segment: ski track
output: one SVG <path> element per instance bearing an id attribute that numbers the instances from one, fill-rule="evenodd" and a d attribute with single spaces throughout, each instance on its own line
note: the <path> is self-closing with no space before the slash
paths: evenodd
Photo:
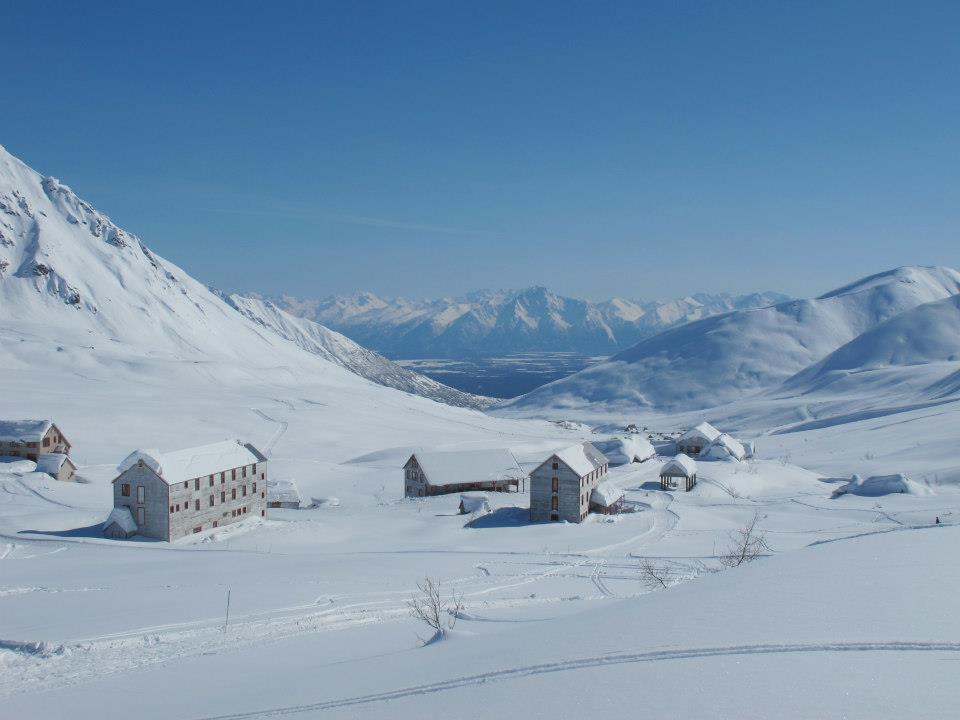
<path id="1" fill-rule="evenodd" d="M 944 642 L 908 642 L 842 642 L 836 643 L 760 644 L 617 653 L 503 669 L 390 691 L 334 700 L 198 718 L 195 720 L 246 720 L 252 718 L 275 717 L 356 706 L 442 692 L 499 681 L 520 679 L 539 675 L 623 664 L 731 656 L 744 656 L 772 654 L 851 652 L 960 652 L 960 643 Z"/>
<path id="2" fill-rule="evenodd" d="M 266 421 L 274 423 L 278 425 L 277 429 L 263 447 L 263 451 L 265 455 L 270 456 L 274 447 L 280 439 L 286 432 L 289 426 L 289 421 L 278 420 L 270 416 L 260 409 L 251 408 L 252 411 Z M 278 403 L 284 404 L 284 401 L 277 400 Z M 292 404 L 285 403 L 287 405 L 292 409 Z"/>

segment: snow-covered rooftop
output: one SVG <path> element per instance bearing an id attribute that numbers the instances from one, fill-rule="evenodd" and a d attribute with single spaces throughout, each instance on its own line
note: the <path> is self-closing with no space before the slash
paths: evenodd
<path id="1" fill-rule="evenodd" d="M 138 529 L 135 521 L 129 508 L 125 506 L 120 507 L 115 507 L 103 524 L 104 529 L 115 523 L 123 530 L 128 533 L 135 533 Z"/>
<path id="2" fill-rule="evenodd" d="M 606 457 L 588 441 L 583 443 L 567 447 L 554 453 L 560 460 L 576 473 L 582 477 L 599 468 L 608 462 Z"/>
<path id="3" fill-rule="evenodd" d="M 294 481 L 290 479 L 267 479 L 267 502 L 295 503 L 301 503 L 301 498 L 298 489 Z"/>
<path id="4" fill-rule="evenodd" d="M 485 482 L 523 478 L 525 474 L 510 451 L 506 449 L 488 449 L 480 450 L 417 452 L 413 455 L 424 474 L 428 484 L 435 486 L 476 482 Z"/>
<path id="5" fill-rule="evenodd" d="M 737 460 L 743 460 L 746 455 L 744 445 L 726 433 L 722 433 L 707 447 L 702 449 L 700 455 L 706 457 L 732 457 Z"/>
<path id="6" fill-rule="evenodd" d="M 591 497 L 591 502 L 605 507 L 608 507 L 618 501 L 624 496 L 624 492 L 616 484 L 608 480 L 600 483 L 592 490 Z"/>
<path id="7" fill-rule="evenodd" d="M 679 439 L 680 442 L 701 438 L 705 439 L 709 442 L 715 441 L 722 433 L 707 422 L 702 422 L 684 433 Z"/>
<path id="8" fill-rule="evenodd" d="M 47 432 L 53 424 L 51 420 L 47 419 L 40 420 L 22 420 L 14 421 L 0 420 L 0 441 L 10 442 L 27 441 L 39 441 Z"/>
<path id="9" fill-rule="evenodd" d="M 662 466 L 660 473 L 662 475 L 690 477 L 697 473 L 697 465 L 695 461 L 685 454 L 680 453 Z"/>
<path id="10" fill-rule="evenodd" d="M 632 435 L 625 437 L 618 437 L 594 444 L 612 464 L 627 464 L 637 461 L 642 462 L 656 455 L 656 451 L 652 444 L 645 438 L 639 435 Z"/>
<path id="11" fill-rule="evenodd" d="M 36 464 L 36 471 L 51 474 L 55 474 L 59 472 L 64 463 L 68 461 L 68 455 L 57 453 L 44 453 L 39 455 Z"/>
<path id="12" fill-rule="evenodd" d="M 142 460 L 149 467 L 168 484 L 179 482 L 265 461 L 265 457 L 255 448 L 238 440 L 229 440 L 211 444 L 165 453 L 153 448 L 136 450 L 127 457 L 118 467 L 118 473 L 122 473 Z"/>

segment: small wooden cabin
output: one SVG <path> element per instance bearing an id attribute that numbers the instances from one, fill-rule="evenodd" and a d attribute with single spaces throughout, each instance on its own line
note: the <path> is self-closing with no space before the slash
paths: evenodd
<path id="1" fill-rule="evenodd" d="M 684 454 L 679 454 L 662 466 L 660 473 L 661 490 L 679 490 L 687 492 L 695 487 L 697 480 L 697 464 L 693 459 Z"/>
<path id="2" fill-rule="evenodd" d="M 609 480 L 602 481 L 592 490 L 590 498 L 589 511 L 593 513 L 604 514 L 619 514 L 622 510 L 623 506 L 624 492 L 615 484 Z"/>

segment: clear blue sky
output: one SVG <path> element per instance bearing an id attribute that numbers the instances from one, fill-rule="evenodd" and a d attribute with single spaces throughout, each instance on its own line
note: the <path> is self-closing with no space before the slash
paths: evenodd
<path id="1" fill-rule="evenodd" d="M 542 285 L 575 296 L 663 298 L 699 291 L 773 289 L 804 296 L 898 264 L 960 264 L 960 3 L 710 2 L 543 3 L 495 2 L 100 3 L 7 2 L 0 17 L 4 63 L 0 143 L 43 173 L 56 175 L 155 249 L 200 279 L 227 289 L 316 296 L 362 290 L 424 298 L 480 288 Z"/>

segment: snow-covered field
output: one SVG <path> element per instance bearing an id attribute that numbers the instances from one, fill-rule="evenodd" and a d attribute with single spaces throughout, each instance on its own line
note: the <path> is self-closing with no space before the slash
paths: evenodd
<path id="1" fill-rule="evenodd" d="M 427 717 L 924 717 L 950 714 L 960 695 L 953 673 L 960 658 L 960 629 L 952 601 L 960 586 L 953 550 L 960 538 L 960 461 L 956 459 L 960 403 L 956 395 L 951 341 L 923 343 L 917 352 L 878 355 L 846 342 L 855 325 L 860 337 L 901 338 L 917 323 L 891 324 L 873 305 L 919 308 L 916 321 L 936 331 L 957 307 L 940 299 L 958 275 L 937 270 L 938 284 L 917 283 L 918 271 L 893 274 L 898 293 L 867 287 L 852 301 L 824 298 L 807 304 L 824 311 L 842 304 L 840 331 L 821 350 L 799 353 L 808 372 L 768 392 L 710 409 L 659 415 L 634 402 L 566 403 L 575 393 L 557 392 L 539 409 L 528 401 L 492 414 L 438 403 L 382 384 L 432 395 L 447 392 L 313 326 L 248 303 L 245 314 L 122 231 L 63 186 L 4 156 L 0 165 L 0 418 L 52 417 L 72 443 L 81 482 L 56 482 L 22 461 L 0 465 L 0 718 L 36 719 L 333 717 L 401 719 Z M 611 470 L 631 512 L 574 525 L 528 523 L 526 494 L 491 495 L 492 512 L 474 517 L 457 514 L 458 496 L 404 500 L 401 465 L 415 449 L 509 448 L 528 469 L 560 447 L 584 439 L 607 440 L 630 424 L 645 425 L 655 441 L 705 419 L 758 447 L 749 462 L 703 461 L 692 493 L 660 491 L 660 457 Z M 268 456 L 270 477 L 295 481 L 308 509 L 282 511 L 172 543 L 102 538 L 116 465 L 138 446 L 173 450 L 233 437 L 253 443 Z M 427 576 L 465 603 L 454 628 L 440 642 L 421 643 L 431 632 L 410 617 L 407 603 Z M 755 562 L 728 570 L 721 561 L 733 534 L 756 517 L 768 547 Z M 721 319 L 731 330 L 710 342 L 736 344 L 735 321 Z M 862 327 L 854 310 L 865 298 L 871 321 Z M 818 334 L 806 310 L 797 313 L 805 334 Z M 854 472 L 867 480 L 835 497 Z M 771 368 L 777 383 L 798 367 Z M 785 310 L 752 312 L 780 320 Z M 874 363 L 851 369 L 851 357 Z M 667 588 L 651 585 L 651 568 Z"/>

